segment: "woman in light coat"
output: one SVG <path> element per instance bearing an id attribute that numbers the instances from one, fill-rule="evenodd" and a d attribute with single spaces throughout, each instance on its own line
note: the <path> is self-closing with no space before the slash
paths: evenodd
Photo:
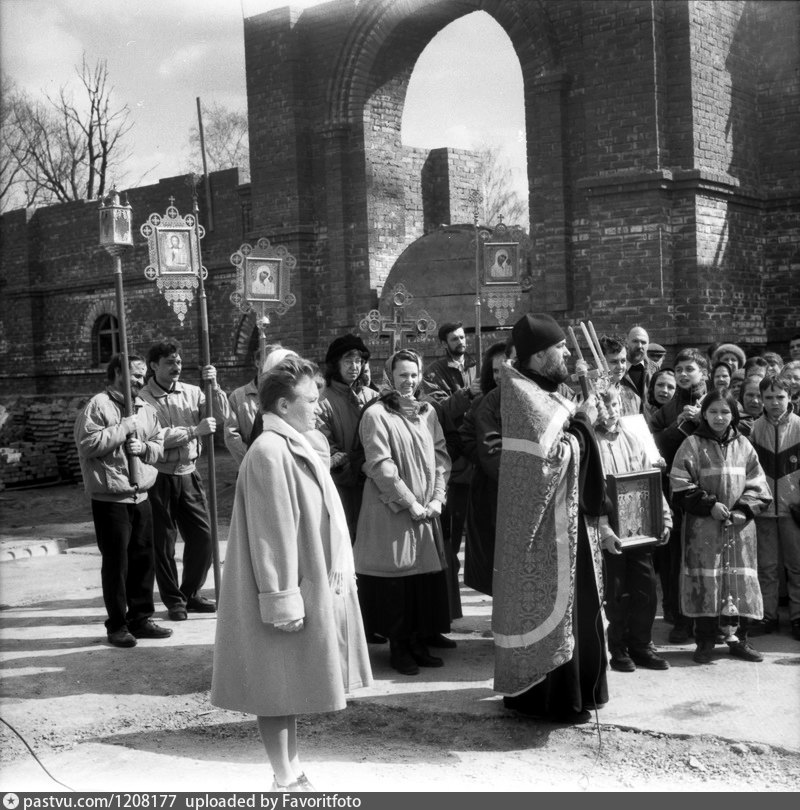
<path id="1" fill-rule="evenodd" d="M 217 621 L 211 700 L 215 706 L 257 715 L 259 731 L 276 778 L 272 790 L 312 790 L 300 767 L 296 741 L 296 715 L 336 711 L 346 707 L 345 693 L 371 683 L 371 673 L 358 603 L 351 544 L 343 509 L 328 469 L 304 434 L 314 431 L 318 406 L 315 365 L 295 356 L 278 364 L 262 380 L 259 392 L 265 427 L 247 452 L 238 475 Z"/>
<path id="2" fill-rule="evenodd" d="M 439 517 L 444 503 L 450 464 L 445 439 L 434 408 L 414 396 L 422 380 L 422 360 L 414 351 L 400 350 L 387 360 L 387 384 L 383 395 L 365 408 L 358 430 L 366 458 L 363 468 L 366 477 L 354 551 L 362 607 L 373 631 L 390 638 L 391 665 L 402 674 L 417 675 L 420 666 L 439 667 L 444 661 L 430 654 L 422 639 L 448 631 L 450 623 L 443 542 Z"/>

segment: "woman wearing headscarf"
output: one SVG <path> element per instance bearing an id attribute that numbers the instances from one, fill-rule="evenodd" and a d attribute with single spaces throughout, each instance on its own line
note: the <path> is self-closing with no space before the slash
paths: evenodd
<path id="1" fill-rule="evenodd" d="M 351 543 L 343 509 L 327 465 L 307 438 L 315 429 L 319 393 L 314 377 L 317 367 L 295 355 L 274 366 L 263 378 L 259 390 L 264 428 L 245 455 L 238 476 L 221 591 L 215 641 L 211 699 L 215 706 L 256 715 L 260 734 L 274 774 L 273 791 L 313 791 L 301 768 L 297 751 L 296 715 L 344 710 L 348 691 L 371 684 L 371 672 L 358 602 Z"/>
<path id="2" fill-rule="evenodd" d="M 444 436 L 435 411 L 429 403 L 419 401 L 416 395 L 422 379 L 422 360 L 416 352 L 402 349 L 387 359 L 383 394 L 365 408 L 358 429 L 365 456 L 363 470 L 366 476 L 354 550 L 360 600 L 371 630 L 389 638 L 392 668 L 405 675 L 417 675 L 421 666 L 436 667 L 444 665 L 442 659 L 431 655 L 423 639 L 448 631 L 450 622 L 442 535 L 439 517 L 444 503 L 450 463 Z"/>

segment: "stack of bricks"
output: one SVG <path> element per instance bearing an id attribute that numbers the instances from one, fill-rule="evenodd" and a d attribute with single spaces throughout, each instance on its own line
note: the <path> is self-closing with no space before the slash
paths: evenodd
<path id="1" fill-rule="evenodd" d="M 26 416 L 27 438 L 44 445 L 55 454 L 58 470 L 61 478 L 68 481 L 81 480 L 79 459 L 74 441 L 73 432 L 74 425 L 81 408 L 86 402 L 86 396 L 69 399 L 56 399 L 51 402 L 33 403 L 29 406 Z"/>
<path id="2" fill-rule="evenodd" d="M 0 481 L 4 487 L 10 488 L 41 483 L 49 483 L 59 480 L 59 468 L 56 455 L 43 444 L 30 442 L 19 441 L 11 443 L 8 447 L 0 447 Z"/>

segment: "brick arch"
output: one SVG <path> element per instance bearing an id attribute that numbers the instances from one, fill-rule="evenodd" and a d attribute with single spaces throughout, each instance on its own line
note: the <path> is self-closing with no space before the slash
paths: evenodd
<path id="1" fill-rule="evenodd" d="M 117 317 L 116 302 L 113 296 L 99 298 L 94 301 L 84 317 L 81 328 L 80 339 L 83 342 L 91 342 L 93 335 L 94 326 L 98 318 L 102 315 L 108 314 Z"/>
<path id="2" fill-rule="evenodd" d="M 485 11 L 505 30 L 511 40 L 520 61 L 525 85 L 543 75 L 560 71 L 560 50 L 553 25 L 541 0 L 421 0 L 378 0 L 360 7 L 339 54 L 328 88 L 328 120 L 331 126 L 351 126 L 361 124 L 363 108 L 380 82 L 381 62 L 390 46 L 406 43 L 399 56 L 408 60 L 407 71 L 409 77 L 418 56 L 438 32 L 455 20 L 475 11 Z"/>

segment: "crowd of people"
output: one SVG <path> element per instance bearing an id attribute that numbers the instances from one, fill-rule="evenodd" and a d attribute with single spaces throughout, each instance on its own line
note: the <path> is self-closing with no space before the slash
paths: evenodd
<path id="1" fill-rule="evenodd" d="M 569 370 L 570 348 L 562 328 L 550 315 L 529 313 L 514 325 L 508 340 L 488 347 L 478 372 L 461 323 L 445 323 L 438 332 L 444 356 L 426 368 L 419 353 L 405 347 L 387 358 L 380 382 L 371 382 L 369 350 L 358 335 L 344 334 L 330 343 L 322 369 L 277 343 L 257 352 L 253 379 L 226 397 L 210 364 L 200 371 L 213 400 L 183 380 L 180 346 L 170 340 L 154 344 L 145 356 L 111 359 L 105 391 L 92 398 L 75 423 L 75 436 L 102 561 L 101 577 L 109 644 L 132 648 L 140 638 L 166 639 L 173 631 L 153 621 L 155 585 L 171 621 L 184 621 L 191 612 L 218 613 L 211 698 L 214 705 L 255 715 L 278 791 L 314 790 L 299 763 L 296 715 L 343 709 L 347 692 L 371 684 L 369 645 L 388 645 L 389 663 L 403 677 L 445 664 L 437 648 L 455 647 L 450 622 L 460 617 L 459 556 L 464 541 L 464 584 L 491 597 L 495 660 L 494 685 L 507 708 L 527 717 L 582 723 L 609 700 L 606 670 L 669 669 L 652 640 L 659 582 L 671 644 L 695 642 L 694 661 L 708 664 L 722 643 L 740 660 L 760 662 L 750 638 L 779 631 L 778 605 L 788 604 L 791 635 L 800 641 L 800 337 L 790 339 L 788 362 L 772 351 L 749 357 L 734 343 L 681 348 L 667 368 L 664 350 L 637 324 L 623 337 L 603 334 L 597 341 L 599 369 L 579 359 Z M 206 498 L 196 464 L 205 438 L 219 425 L 239 470 L 219 603 L 200 594 L 211 564 L 212 545 Z M 655 534 L 634 543 L 622 534 L 609 486 L 629 473 L 649 473 L 661 482 Z M 174 558 L 178 531 L 185 544 L 181 574 Z"/>

